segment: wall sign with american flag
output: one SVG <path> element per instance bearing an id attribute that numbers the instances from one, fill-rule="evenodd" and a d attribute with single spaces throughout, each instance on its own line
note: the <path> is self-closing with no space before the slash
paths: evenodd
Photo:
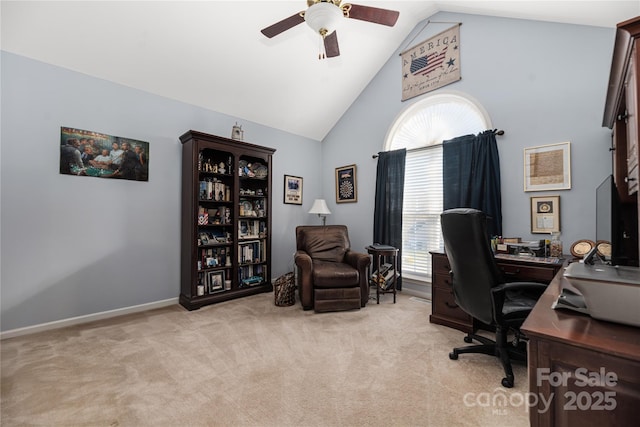
<path id="1" fill-rule="evenodd" d="M 461 79 L 460 71 L 459 24 L 456 25 L 413 47 L 401 53 L 402 67 L 402 101 L 409 99 L 444 86 Z"/>

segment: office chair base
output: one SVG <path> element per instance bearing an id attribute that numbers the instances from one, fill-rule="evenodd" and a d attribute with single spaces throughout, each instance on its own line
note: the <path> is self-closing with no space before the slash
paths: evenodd
<path id="1" fill-rule="evenodd" d="M 469 343 L 474 340 L 482 344 L 456 348 L 448 354 L 451 360 L 457 360 L 460 354 L 471 353 L 484 354 L 497 357 L 500 359 L 505 375 L 501 382 L 502 386 L 506 388 L 512 388 L 514 385 L 514 376 L 511 364 L 511 360 L 526 361 L 526 343 L 516 340 L 516 346 L 506 344 L 506 336 L 502 330 L 498 329 L 497 333 L 498 343 L 488 338 L 470 333 L 464 337 L 464 341 Z"/>

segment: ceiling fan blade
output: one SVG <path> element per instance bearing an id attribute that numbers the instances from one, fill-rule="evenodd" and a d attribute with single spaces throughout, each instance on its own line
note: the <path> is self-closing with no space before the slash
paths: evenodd
<path id="1" fill-rule="evenodd" d="M 349 4 L 350 8 L 345 9 L 347 13 L 345 16 L 349 18 L 356 19 L 388 26 L 394 26 L 399 16 L 399 12 L 397 11 L 372 7 L 353 4 Z M 344 4 L 343 8 L 348 5 Z"/>
<path id="2" fill-rule="evenodd" d="M 261 30 L 261 31 L 266 37 L 271 38 L 295 26 L 304 22 L 304 18 L 300 15 L 300 12 L 274 24 Z"/>
<path id="3" fill-rule="evenodd" d="M 337 35 L 337 31 L 336 31 L 324 37 L 324 44 L 326 56 L 327 58 L 336 57 L 340 55 L 339 47 L 338 42 Z"/>

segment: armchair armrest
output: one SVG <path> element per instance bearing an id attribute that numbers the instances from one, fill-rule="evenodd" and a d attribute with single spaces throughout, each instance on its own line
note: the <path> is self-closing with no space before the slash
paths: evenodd
<path id="1" fill-rule="evenodd" d="M 370 265 L 371 261 L 369 255 L 349 250 L 345 254 L 345 262 L 362 273 L 364 272 L 366 268 Z"/>
<path id="2" fill-rule="evenodd" d="M 311 270 L 312 268 L 312 260 L 310 256 L 307 252 L 300 250 L 298 250 L 294 255 L 294 261 L 297 266 L 301 269 L 306 270 Z"/>
<path id="3" fill-rule="evenodd" d="M 307 310 L 313 308 L 313 281 L 312 277 L 313 269 L 313 262 L 310 256 L 306 251 L 298 250 L 294 255 L 294 262 L 298 269 L 298 282 L 297 284 L 299 296 L 304 310 Z"/>

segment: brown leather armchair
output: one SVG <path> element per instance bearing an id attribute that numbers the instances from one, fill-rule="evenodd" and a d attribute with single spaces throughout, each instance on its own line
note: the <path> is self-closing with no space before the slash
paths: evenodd
<path id="1" fill-rule="evenodd" d="M 351 250 L 347 227 L 343 225 L 333 225 L 329 226 L 297 226 L 296 231 L 296 244 L 295 263 L 298 268 L 298 284 L 299 295 L 303 309 L 308 310 L 313 308 L 317 312 L 321 312 L 357 309 L 365 306 L 369 297 L 369 289 L 367 269 L 371 261 L 367 254 L 358 253 Z"/>

